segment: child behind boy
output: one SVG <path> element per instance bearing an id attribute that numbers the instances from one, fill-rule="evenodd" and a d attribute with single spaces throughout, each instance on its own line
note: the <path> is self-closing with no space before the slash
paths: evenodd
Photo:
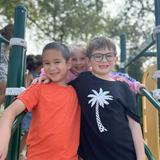
<path id="1" fill-rule="evenodd" d="M 87 58 L 85 53 L 86 51 L 86 49 L 84 45 L 82 44 L 73 44 L 69 47 L 70 49 L 71 55 L 71 59 L 72 65 L 66 77 L 66 81 L 67 83 L 76 78 L 77 78 L 77 76 L 81 73 L 85 71 L 88 71 L 89 70 L 88 63 L 88 58 Z"/>
<path id="2" fill-rule="evenodd" d="M 47 76 L 52 82 L 48 84 L 39 84 L 33 85 L 21 94 L 18 97 L 4 112 L 0 120 L 0 160 L 4 160 L 6 158 L 10 136 L 11 132 L 12 124 L 16 116 L 22 112 L 27 109 L 28 111 L 32 110 L 32 120 L 27 141 L 28 148 L 27 155 L 27 160 L 43 160 L 47 159 L 58 160 L 77 160 L 77 150 L 79 143 L 80 121 L 80 111 L 76 94 L 73 88 L 65 84 L 65 77 L 71 65 L 70 60 L 70 53 L 68 49 L 65 45 L 53 42 L 46 45 L 43 50 L 42 57 L 44 70 Z"/>
<path id="3" fill-rule="evenodd" d="M 110 76 L 110 72 L 111 72 L 116 62 L 116 47 L 112 41 L 103 37 L 97 37 L 89 42 L 87 49 L 87 56 L 89 59 L 89 64 L 92 68 L 92 72 L 87 72 L 81 73 L 79 77 L 71 82 L 70 84 L 73 85 L 76 90 L 80 104 L 81 108 L 81 131 L 80 140 L 79 155 L 85 160 L 127 160 L 145 160 L 145 156 L 143 140 L 141 129 L 139 122 L 139 117 L 137 113 L 137 109 L 135 96 L 133 94 L 130 90 L 128 85 L 124 82 L 116 81 Z"/>

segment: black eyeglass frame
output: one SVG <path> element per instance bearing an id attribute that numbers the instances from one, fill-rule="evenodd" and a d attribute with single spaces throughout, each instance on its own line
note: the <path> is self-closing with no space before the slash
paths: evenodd
<path id="1" fill-rule="evenodd" d="M 117 55 L 113 52 L 109 52 L 105 54 L 99 53 L 92 53 L 90 57 L 90 58 L 93 57 L 93 59 L 97 62 L 102 62 L 102 61 L 104 58 L 105 56 L 105 59 L 109 62 L 113 62 L 116 56 Z"/>

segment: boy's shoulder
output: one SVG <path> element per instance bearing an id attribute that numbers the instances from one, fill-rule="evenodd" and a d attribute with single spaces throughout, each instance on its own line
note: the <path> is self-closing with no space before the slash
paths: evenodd
<path id="1" fill-rule="evenodd" d="M 35 91 L 33 90 L 40 92 L 40 90 L 47 89 L 51 88 L 50 87 L 50 84 L 49 83 L 47 84 L 42 83 L 38 83 L 36 84 L 32 84 L 28 87 L 27 87 L 25 91 L 30 92 L 31 91 Z"/>
<path id="2" fill-rule="evenodd" d="M 123 89 L 123 90 L 130 91 L 130 87 L 129 86 L 126 82 L 120 81 L 115 81 L 117 85 L 117 87 L 119 87 Z"/>
<path id="3" fill-rule="evenodd" d="M 71 85 L 75 83 L 81 81 L 79 82 L 83 82 L 83 80 L 85 80 L 91 76 L 91 72 L 88 71 L 80 73 L 78 77 L 68 83 L 69 84 Z"/>
<path id="4" fill-rule="evenodd" d="M 81 74 L 77 77 L 81 78 L 85 78 L 92 75 L 93 74 L 89 71 L 84 71 L 86 72 L 79 73 Z"/>
<path id="5" fill-rule="evenodd" d="M 89 81 L 93 78 L 93 74 L 89 71 L 84 72 L 80 73 L 80 75 L 76 78 L 82 82 L 84 81 L 87 82 L 85 81 Z"/>

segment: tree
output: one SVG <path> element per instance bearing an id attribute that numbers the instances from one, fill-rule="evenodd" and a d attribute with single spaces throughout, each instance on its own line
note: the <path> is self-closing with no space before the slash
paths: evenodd
<path id="1" fill-rule="evenodd" d="M 96 33 L 99 33 L 104 27 L 102 20 L 101 21 L 102 17 L 100 13 L 100 8 L 103 7 L 103 3 L 99 3 L 102 1 L 96 1 L 74 0 L 49 0 L 47 1 L 42 0 L 38 1 L 38 7 L 37 14 L 36 23 L 42 26 L 44 31 L 45 29 L 45 33 L 49 35 L 54 40 L 58 41 L 65 42 L 69 40 L 75 40 L 77 39 L 86 40 L 92 36 Z M 43 17 L 43 21 L 42 19 L 41 17 Z"/>
<path id="2" fill-rule="evenodd" d="M 140 0 L 125 0 L 125 5 L 122 12 L 121 13 L 119 19 L 122 21 L 118 24 L 121 26 L 121 30 L 123 30 L 127 35 L 127 39 L 128 39 L 127 43 L 128 53 L 133 56 L 135 49 L 137 49 L 140 45 L 153 31 L 154 25 L 155 27 L 154 16 L 154 1 L 152 0 L 144 0 L 146 1 Z M 142 80 L 139 78 L 141 78 L 143 70 L 142 64 L 148 59 L 146 58 L 142 58 L 137 60 L 128 67 L 128 71 L 131 76 L 137 78 L 135 79 Z M 137 65 L 139 69 L 135 69 Z"/>
<path id="3" fill-rule="evenodd" d="M 29 22 L 29 27 L 33 27 L 31 26 L 37 27 L 37 35 L 39 35 L 39 38 L 43 38 L 44 36 L 48 36 L 50 39 L 62 42 L 70 41 L 74 40 L 87 40 L 91 37 L 97 34 L 103 33 L 103 29 L 105 28 L 106 24 L 104 20 L 102 12 L 103 4 L 102 0 L 89 0 L 91 1 L 85 0 L 47 0 L 49 1 L 41 0 L 37 1 L 31 0 L 26 1 L 22 0 L 13 0 L 8 2 L 6 5 L 6 1 L 2 1 L 0 5 L 0 10 L 2 14 L 6 15 L 6 19 L 10 20 L 8 21 L 13 21 L 13 12 L 15 7 L 17 3 L 23 3 L 28 8 Z"/>

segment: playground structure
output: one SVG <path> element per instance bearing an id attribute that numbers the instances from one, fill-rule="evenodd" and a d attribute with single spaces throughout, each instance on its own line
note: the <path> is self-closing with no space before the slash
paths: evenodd
<path id="1" fill-rule="evenodd" d="M 160 102 L 153 98 L 156 97 L 159 101 L 160 97 L 160 89 L 159 91 L 160 85 L 160 34 L 160 5 L 159 0 L 155 0 L 155 24 L 156 26 L 154 30 L 152 35 L 143 43 L 135 53 L 137 53 L 135 55 L 130 61 L 126 62 L 126 41 L 125 34 L 121 34 L 121 65 L 120 63 L 121 72 L 125 72 L 125 68 L 129 66 L 132 62 L 138 59 L 139 57 L 144 56 L 157 56 L 157 68 L 154 66 L 149 67 L 145 72 L 143 76 L 142 82 L 146 87 L 146 89 L 141 89 L 142 96 L 142 103 L 141 107 L 142 113 L 141 112 L 142 118 L 142 126 L 145 143 L 149 148 L 152 154 L 153 154 L 154 158 L 153 157 L 147 158 L 150 159 L 160 160 L 160 141 L 159 132 L 160 134 L 159 126 L 159 122 Z M 157 52 L 155 53 L 147 52 L 147 51 L 152 45 L 156 44 L 156 48 Z M 152 78 L 156 75 L 156 79 Z M 148 151 L 147 148 L 146 151 Z"/>
<path id="2" fill-rule="evenodd" d="M 26 8 L 20 5 L 18 6 L 17 6 L 15 10 L 14 24 L 14 28 L 13 37 L 15 37 L 11 39 L 10 42 L 6 41 L 2 36 L 0 39 L 1 39 L 0 42 L 1 42 L 0 46 L 4 43 L 10 43 L 11 47 L 12 46 L 10 50 L 10 60 L 8 69 L 7 86 L 9 88 L 16 87 L 21 88 L 19 87 L 24 86 L 24 82 L 25 64 L 25 60 L 26 56 L 25 51 L 26 51 L 25 47 L 26 45 L 24 40 L 25 36 L 26 20 L 27 15 L 27 11 Z M 21 132 L 21 125 L 20 125 L 23 115 L 20 115 L 15 121 L 13 125 L 12 133 L 9 150 L 8 153 L 7 160 L 18 160 L 19 158 L 19 148 Z M 6 102 L 5 106 L 8 106 L 12 101 L 14 96 L 10 95 L 6 97 Z"/>
<path id="3" fill-rule="evenodd" d="M 143 96 L 142 101 L 142 108 L 143 132 L 146 145 L 145 148 L 146 153 L 149 160 L 160 160 L 160 154 L 159 133 L 159 125 L 158 114 L 160 111 L 160 105 L 159 101 L 155 99 L 151 93 L 150 93 L 153 89 L 160 88 L 160 78 L 157 79 L 157 82 L 151 78 L 156 69 L 155 66 L 150 68 L 144 73 L 143 82 L 146 86 L 147 90 L 143 88 L 141 91 Z M 15 10 L 15 15 L 14 30 L 13 37 L 11 40 L 10 44 L 12 47 L 10 51 L 10 60 L 8 72 L 8 79 L 7 86 L 10 90 L 10 94 L 7 95 L 6 106 L 7 106 L 12 102 L 14 95 L 12 91 L 13 87 L 19 88 L 24 86 L 24 81 L 25 61 L 26 57 L 25 53 L 26 49 L 25 39 L 24 41 L 25 36 L 25 32 L 27 15 L 27 11 L 24 6 L 18 5 Z M 156 44 L 157 52 L 157 70 L 160 70 L 160 34 L 158 28 L 150 37 L 146 42 L 142 44 L 135 57 L 130 61 L 126 63 L 126 45 L 125 34 L 121 34 L 121 63 L 120 67 L 122 72 L 125 72 L 125 68 L 129 66 L 130 64 L 141 56 L 145 54 L 148 49 L 153 45 Z M 24 114 L 18 116 L 13 125 L 12 132 L 12 136 L 8 153 L 7 160 L 19 160 L 19 152 L 21 129 L 21 120 Z M 156 23 L 157 29 L 160 24 L 160 4 L 157 2 L 160 0 L 155 0 L 155 11 Z M 0 48 L 2 43 L 10 43 L 0 36 Z"/>
<path id="4" fill-rule="evenodd" d="M 158 112 L 148 100 L 147 100 L 144 96 L 142 100 L 143 106 L 142 110 L 143 120 L 143 133 L 145 142 L 147 145 L 151 150 L 156 159 L 159 159 L 160 157 L 160 152 L 159 135 L 159 116 Z M 156 70 L 156 66 L 154 65 L 147 69 L 148 70 L 144 73 L 143 80 L 142 80 L 145 85 L 147 89 L 147 90 L 152 91 L 155 89 L 156 89 L 157 84 L 155 79 L 151 78 L 153 77 L 153 72 L 154 74 Z"/>

